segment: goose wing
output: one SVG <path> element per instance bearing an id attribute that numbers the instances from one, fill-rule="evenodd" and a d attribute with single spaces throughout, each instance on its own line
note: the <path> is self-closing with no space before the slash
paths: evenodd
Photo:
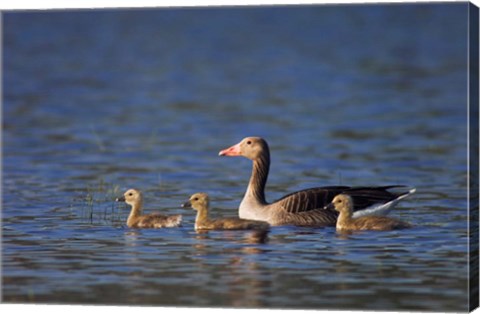
<path id="1" fill-rule="evenodd" d="M 327 187 L 311 188 L 291 193 L 272 203 L 271 206 L 278 207 L 289 213 L 298 213 L 311 211 L 317 209 L 321 209 L 330 203 L 335 196 L 350 188 L 347 186 L 331 186 Z"/>
<path id="2" fill-rule="evenodd" d="M 336 195 L 343 193 L 350 195 L 353 199 L 354 203 L 354 211 L 363 209 L 376 204 L 389 202 L 409 192 L 390 192 L 389 189 L 403 187 L 399 185 L 389 185 L 391 186 L 368 187 L 331 186 L 307 189 L 292 193 L 287 195 L 273 203 L 271 206 L 278 207 L 287 212 L 295 214 L 315 210 L 321 212 L 330 211 L 322 208 L 331 202 Z"/>
<path id="3" fill-rule="evenodd" d="M 379 204 L 384 204 L 394 200 L 398 198 L 403 195 L 409 194 L 411 192 L 404 189 L 408 187 L 401 185 L 388 185 L 390 186 L 368 187 L 353 187 L 346 190 L 342 192 L 352 197 L 354 205 L 354 211 L 360 210 Z M 393 189 L 399 189 L 396 191 L 388 191 Z"/>

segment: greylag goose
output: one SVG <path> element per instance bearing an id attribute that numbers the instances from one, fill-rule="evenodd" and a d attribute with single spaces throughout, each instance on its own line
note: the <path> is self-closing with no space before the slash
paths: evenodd
<path id="1" fill-rule="evenodd" d="M 247 137 L 237 144 L 219 152 L 219 156 L 243 156 L 253 161 L 253 169 L 247 189 L 239 208 L 239 218 L 266 221 L 272 225 L 284 225 L 288 224 L 300 226 L 335 226 L 337 219 L 338 213 L 332 210 L 323 209 L 331 202 L 334 196 L 343 193 L 350 195 L 354 200 L 354 217 L 372 214 L 386 214 L 397 202 L 410 194 L 414 193 L 415 189 L 405 190 L 406 186 L 394 185 L 388 186 L 368 187 L 328 186 L 307 189 L 292 193 L 272 203 L 266 201 L 264 190 L 268 176 L 270 164 L 270 154 L 267 142 L 259 137 Z M 402 191 L 390 191 L 395 188 L 402 188 Z"/>
<path id="2" fill-rule="evenodd" d="M 156 213 L 142 215 L 143 199 L 142 193 L 135 189 L 130 189 L 125 192 L 123 196 L 116 199 L 117 202 L 124 202 L 131 206 L 131 211 L 128 217 L 127 222 L 127 226 L 131 228 L 152 228 L 175 227 L 180 226 L 182 218 L 182 215 L 176 215 L 168 216 Z"/>
<path id="3" fill-rule="evenodd" d="M 268 230 L 270 226 L 268 223 L 262 221 L 258 221 L 234 218 L 209 219 L 208 215 L 209 201 L 209 196 L 205 193 L 196 193 L 191 196 L 188 201 L 181 205 L 184 207 L 192 208 L 197 211 L 195 223 L 195 230 Z"/>
<path id="4" fill-rule="evenodd" d="M 336 225 L 336 230 L 346 231 L 369 230 L 384 231 L 389 230 L 409 228 L 411 225 L 396 219 L 382 216 L 366 216 L 357 218 L 353 218 L 353 201 L 351 197 L 345 194 L 341 194 L 334 197 L 333 201 L 328 206 L 327 204 L 326 209 L 334 209 L 339 212 L 339 214 Z"/>

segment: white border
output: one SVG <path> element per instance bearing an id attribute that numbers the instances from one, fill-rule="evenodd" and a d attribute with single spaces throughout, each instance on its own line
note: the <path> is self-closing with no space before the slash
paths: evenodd
<path id="1" fill-rule="evenodd" d="M 278 5 L 313 4 L 350 4 L 354 3 L 358 4 L 367 3 L 409 3 L 432 2 L 468 2 L 464 0 L 438 0 L 434 1 L 428 0 L 338 0 L 246 0 L 154 0 L 90 0 L 77 1 L 57 0 L 42 0 L 38 1 L 26 0 L 17 0 L 13 1 L 5 0 L 0 3 L 0 10 L 56 9 L 93 8 L 128 8 L 151 7 L 181 7 L 204 6 L 228 6 L 251 5 Z M 471 0 L 475 5 L 479 6 L 480 0 Z"/>
<path id="2" fill-rule="evenodd" d="M 0 10 L 20 10 L 73 9 L 79 8 L 83 9 L 98 8 L 129 8 L 152 7 L 181 7 L 204 6 L 273 5 L 318 4 L 340 4 L 389 3 L 454 2 L 466 2 L 468 1 L 450 0 L 438 0 L 434 1 L 418 0 L 405 0 L 401 1 L 397 0 L 392 1 L 384 0 L 323 0 L 319 1 L 311 0 L 298 0 L 294 1 L 290 0 L 177 0 L 87 0 L 80 1 L 52 0 L 42 0 L 38 1 L 26 0 L 5 0 L 0 3 Z M 311 310 L 279 310 L 257 309 L 236 309 L 214 308 L 184 308 L 162 307 L 103 306 L 52 305 L 40 305 L 0 304 L 1 313 L 21 313 L 24 309 L 30 313 L 35 312 L 41 313 L 58 314 L 68 312 L 70 314 L 83 314 L 87 311 L 93 311 L 93 313 L 100 313 L 113 311 L 117 314 L 131 314 L 132 310 L 139 311 L 143 314 L 157 314 L 166 310 L 169 313 L 188 313 L 195 312 L 195 314 L 237 313 L 244 314 L 249 313 L 300 314 L 311 313 Z M 335 311 L 313 311 L 316 313 L 337 313 L 341 314 L 362 313 L 368 314 L 373 313 L 381 313 L 383 312 Z M 480 0 L 471 0 L 472 3 L 479 7 Z M 398 312 L 388 312 L 391 313 L 400 313 Z M 478 308 L 475 312 L 479 312 Z"/>

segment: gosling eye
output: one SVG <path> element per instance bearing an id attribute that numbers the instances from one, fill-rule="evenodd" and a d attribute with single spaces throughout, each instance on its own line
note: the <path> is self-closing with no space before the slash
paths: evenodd
<path id="1" fill-rule="evenodd" d="M 252 143 L 251 139 L 250 141 L 249 139 L 247 142 L 247 145 L 251 145 Z"/>
<path id="2" fill-rule="evenodd" d="M 196 201 L 200 200 L 196 197 L 196 198 L 193 199 Z"/>
<path id="3" fill-rule="evenodd" d="M 342 200 L 338 200 L 338 203 L 342 203 Z"/>
<path id="4" fill-rule="evenodd" d="M 132 196 L 133 196 L 133 193 L 130 193 L 127 195 Z"/>

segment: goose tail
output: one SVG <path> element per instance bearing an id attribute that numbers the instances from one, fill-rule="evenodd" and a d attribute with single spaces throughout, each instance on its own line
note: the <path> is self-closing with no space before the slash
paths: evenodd
<path id="1" fill-rule="evenodd" d="M 359 217 L 373 215 L 384 216 L 388 214 L 399 201 L 407 197 L 416 192 L 416 188 L 412 187 L 400 186 L 392 186 L 392 189 L 398 188 L 407 189 L 407 191 L 400 192 L 396 198 L 386 203 L 375 204 L 362 210 L 359 210 L 353 213 L 353 218 L 357 218 Z"/>
<path id="2" fill-rule="evenodd" d="M 182 219 L 182 215 L 175 215 L 168 217 L 168 226 L 171 227 L 176 227 L 181 226 Z"/>

